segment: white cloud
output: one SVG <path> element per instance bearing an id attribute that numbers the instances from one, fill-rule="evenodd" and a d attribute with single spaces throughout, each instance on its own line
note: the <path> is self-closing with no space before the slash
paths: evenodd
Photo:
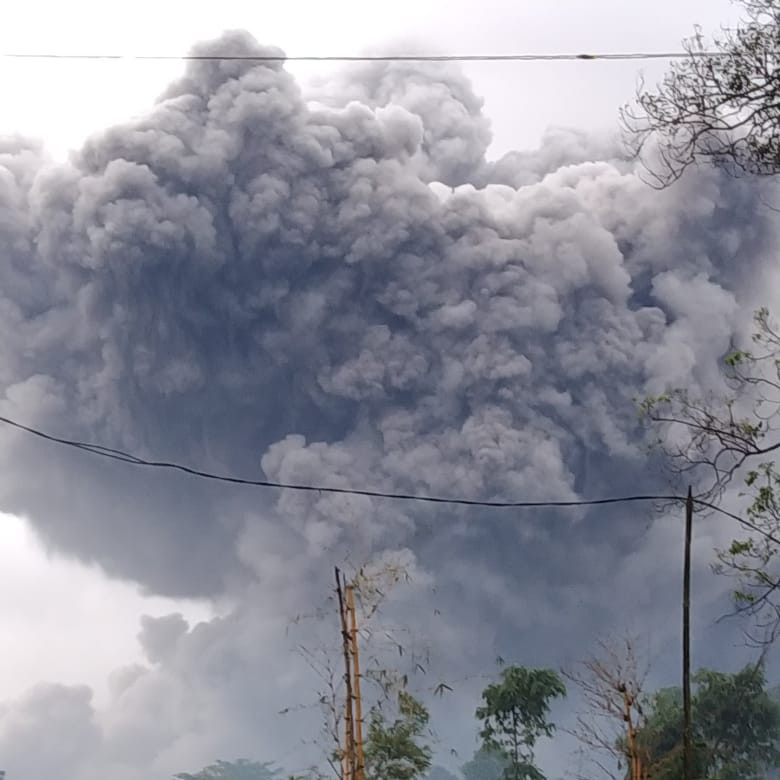
<path id="1" fill-rule="evenodd" d="M 96 691 L 99 701 L 106 697 L 108 674 L 119 664 L 142 660 L 142 652 L 137 639 L 140 615 L 163 615 L 180 611 L 192 622 L 209 619 L 213 614 L 212 608 L 204 603 L 142 595 L 136 585 L 109 579 L 97 567 L 66 559 L 59 555 L 47 553 L 25 520 L 4 513 L 0 517 L 0 612 L 3 628 L 0 638 L 0 653 L 5 661 L 0 667 L 0 701 L 18 697 L 34 682 L 42 680 L 70 684 L 88 684 Z"/>

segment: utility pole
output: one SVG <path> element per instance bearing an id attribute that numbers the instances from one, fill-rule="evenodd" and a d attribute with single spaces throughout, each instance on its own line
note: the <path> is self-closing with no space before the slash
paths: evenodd
<path id="1" fill-rule="evenodd" d="M 347 624 L 346 608 L 342 586 L 342 578 L 338 567 L 335 568 L 336 586 L 340 616 L 343 652 L 345 664 L 345 682 L 346 696 L 345 719 L 345 749 L 342 761 L 342 780 L 356 780 L 356 765 L 354 745 L 353 704 L 352 678 L 350 644 L 350 636 Z"/>
<path id="2" fill-rule="evenodd" d="M 683 676 L 683 780 L 691 780 L 692 774 L 692 741 L 691 718 L 690 647 L 690 587 L 691 565 L 691 547 L 693 508 L 692 490 L 689 485 L 686 502 L 683 585 L 683 613 L 682 636 Z"/>
<path id="3" fill-rule="evenodd" d="M 360 689 L 360 670 L 357 638 L 358 640 L 353 584 L 346 585 L 347 607 L 350 617 L 350 634 L 352 654 L 353 690 L 355 707 L 354 716 L 356 772 L 354 780 L 364 780 L 365 770 L 363 751 L 362 716 L 362 703 Z"/>

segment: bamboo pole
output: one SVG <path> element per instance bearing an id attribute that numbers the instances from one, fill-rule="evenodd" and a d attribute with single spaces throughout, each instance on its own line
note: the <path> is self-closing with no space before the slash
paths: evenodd
<path id="1" fill-rule="evenodd" d="M 350 658 L 350 641 L 342 585 L 341 572 L 335 567 L 336 585 L 340 616 L 343 652 L 345 664 L 345 682 L 346 696 L 345 719 L 345 747 L 344 758 L 342 762 L 342 780 L 355 780 L 354 731 L 352 712 L 353 705 L 352 676 Z"/>
<path id="2" fill-rule="evenodd" d="M 364 767 L 362 721 L 362 703 L 360 689 L 360 671 L 357 636 L 357 625 L 354 596 L 354 588 L 351 584 L 346 586 L 347 607 L 350 617 L 350 632 L 352 651 L 353 690 L 355 707 L 354 720 L 356 763 L 355 780 L 364 780 L 365 772 Z"/>

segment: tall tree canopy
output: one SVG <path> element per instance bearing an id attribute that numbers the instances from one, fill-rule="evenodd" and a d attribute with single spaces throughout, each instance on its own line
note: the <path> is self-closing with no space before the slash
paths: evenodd
<path id="1" fill-rule="evenodd" d="M 694 749 L 694 776 L 702 780 L 764 780 L 769 770 L 780 765 L 780 703 L 766 688 L 763 664 L 749 664 L 735 675 L 703 669 L 694 676 L 693 717 Z M 650 698 L 648 719 L 637 735 L 637 740 L 649 758 L 649 776 L 656 780 L 678 780 L 682 765 L 682 694 L 678 688 L 660 690 Z"/>
<path id="2" fill-rule="evenodd" d="M 480 735 L 486 750 L 496 752 L 506 760 L 507 764 L 503 772 L 503 780 L 543 780 L 544 776 L 534 763 L 534 747 L 539 737 L 552 735 L 555 729 L 554 724 L 549 720 L 550 704 L 556 698 L 565 696 L 566 690 L 561 678 L 553 669 L 531 669 L 519 666 L 508 666 L 501 670 L 501 681 L 487 686 L 482 694 L 483 704 L 476 710 L 476 717 L 482 724 Z"/>

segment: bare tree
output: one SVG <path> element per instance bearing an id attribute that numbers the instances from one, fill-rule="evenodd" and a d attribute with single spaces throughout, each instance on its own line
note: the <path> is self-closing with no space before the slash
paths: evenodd
<path id="1" fill-rule="evenodd" d="M 780 51 L 780 2 L 776 0 L 739 0 L 745 12 L 742 22 L 734 29 L 725 28 L 708 49 L 700 30 L 683 44 L 688 56 L 672 64 L 663 81 L 654 89 L 647 89 L 643 82 L 639 87 L 635 103 L 626 106 L 621 114 L 629 149 L 636 155 L 645 157 L 650 145 L 657 149 L 657 159 L 646 161 L 653 185 L 663 187 L 678 179 L 689 166 L 704 161 L 725 169 L 732 174 L 774 175 L 780 171 L 780 73 L 777 68 Z"/>
<path id="2" fill-rule="evenodd" d="M 645 723 L 643 707 L 643 688 L 648 669 L 637 653 L 637 640 L 627 635 L 619 640 L 604 640 L 599 642 L 597 652 L 585 660 L 562 670 L 562 674 L 578 690 L 582 700 L 582 709 L 577 715 L 575 728 L 568 730 L 580 743 L 582 757 L 604 775 L 614 780 L 624 780 L 627 771 L 630 780 L 648 780 L 649 758 L 637 738 L 638 733 Z M 577 776 L 585 780 L 590 776 L 582 773 Z"/>
<path id="3" fill-rule="evenodd" d="M 660 430 L 657 442 L 676 476 L 697 484 L 697 509 L 718 504 L 735 476 L 745 480 L 750 503 L 744 512 L 730 515 L 746 533 L 718 552 L 714 571 L 737 578 L 734 614 L 751 616 L 753 629 L 747 635 L 757 645 L 772 642 L 780 633 L 780 496 L 776 495 L 780 480 L 775 469 L 774 453 L 780 446 L 780 332 L 769 320 L 768 310 L 762 308 L 756 315 L 757 331 L 754 338 L 758 352 L 735 349 L 726 359 L 732 393 L 725 398 L 695 397 L 682 388 L 645 400 L 640 407 L 644 416 Z M 780 0 L 738 0 L 745 14 L 735 28 L 724 28 L 709 46 L 700 31 L 683 43 L 688 56 L 673 63 L 661 83 L 652 89 L 641 83 L 635 101 L 620 112 L 630 153 L 643 161 L 654 186 L 665 187 L 677 180 L 688 167 L 702 163 L 714 165 L 733 175 L 773 176 L 780 173 Z"/>
<path id="4" fill-rule="evenodd" d="M 641 403 L 641 412 L 657 431 L 656 443 L 672 472 L 696 484 L 696 502 L 718 509 L 725 490 L 737 479 L 744 481 L 745 489 L 737 497 L 748 502 L 743 513 L 727 512 L 742 533 L 727 548 L 718 550 L 714 571 L 736 578 L 738 584 L 734 592 L 734 614 L 750 616 L 753 628 L 748 631 L 749 639 L 758 644 L 772 642 L 780 632 L 780 479 L 774 461 L 775 454 L 780 448 L 780 331 L 773 323 L 766 308 L 756 313 L 753 350 L 735 349 L 725 358 L 725 376 L 730 392 L 725 398 L 694 398 L 686 390 L 677 390 L 646 399 Z"/>

